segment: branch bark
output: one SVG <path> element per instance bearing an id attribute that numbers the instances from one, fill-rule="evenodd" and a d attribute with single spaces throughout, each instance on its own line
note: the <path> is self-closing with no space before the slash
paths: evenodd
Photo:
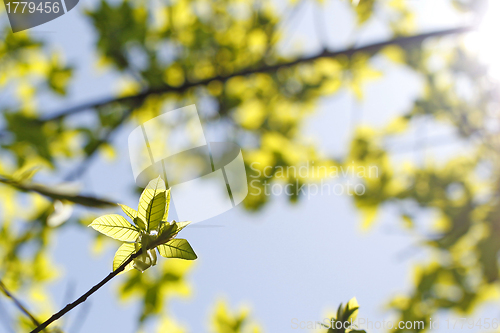
<path id="1" fill-rule="evenodd" d="M 166 85 L 160 87 L 148 89 L 138 94 L 121 97 L 110 97 L 97 101 L 86 103 L 59 111 L 42 119 L 42 121 L 50 121 L 55 120 L 90 109 L 96 108 L 115 103 L 119 103 L 133 101 L 141 101 L 150 95 L 161 94 L 169 92 L 182 92 L 194 87 L 205 85 L 215 80 L 225 82 L 231 78 L 239 76 L 244 76 L 259 73 L 274 72 L 283 67 L 290 67 L 295 65 L 312 61 L 322 58 L 334 58 L 340 56 L 345 56 L 350 57 L 359 52 L 375 53 L 387 46 L 394 45 L 405 46 L 421 42 L 428 38 L 435 37 L 459 34 L 469 32 L 473 30 L 474 26 L 465 26 L 456 28 L 435 31 L 407 37 L 400 37 L 390 40 L 371 44 L 355 48 L 351 48 L 338 51 L 330 51 L 325 49 L 320 53 L 313 56 L 296 59 L 295 60 L 274 65 L 268 65 L 253 69 L 247 69 L 225 76 L 215 76 L 207 79 L 194 82 L 187 82 L 182 85 L 177 87 Z"/>
<path id="2" fill-rule="evenodd" d="M 38 184 L 26 183 L 21 183 L 16 181 L 0 175 L 0 183 L 8 185 L 14 187 L 19 190 L 25 192 L 34 192 L 55 200 L 68 201 L 80 205 L 90 207 L 104 208 L 111 207 L 115 207 L 116 203 L 103 199 L 90 196 L 78 195 L 74 195 L 69 193 L 65 193 L 49 187 Z"/>
<path id="3" fill-rule="evenodd" d="M 58 312 L 53 315 L 47 320 L 41 324 L 36 327 L 31 333 L 35 333 L 40 332 L 52 323 L 60 318 L 77 306 L 82 303 L 86 301 L 89 296 L 90 296 L 98 290 L 117 275 L 124 270 L 127 265 L 140 255 L 142 254 L 142 248 L 139 251 L 133 254 L 123 263 L 116 270 L 112 272 L 97 284 L 92 287 L 92 288 L 73 302 L 68 304 L 62 309 Z"/>

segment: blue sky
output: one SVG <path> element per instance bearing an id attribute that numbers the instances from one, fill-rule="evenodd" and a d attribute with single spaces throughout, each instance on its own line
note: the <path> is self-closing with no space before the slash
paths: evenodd
<path id="1" fill-rule="evenodd" d="M 400 226 L 396 207 L 386 205 L 374 225 L 368 232 L 360 229 L 360 217 L 349 196 L 319 195 L 292 205 L 283 197 L 274 197 L 262 211 L 250 214 L 239 207 L 203 223 L 207 225 L 221 225 L 216 228 L 187 228 L 182 235 L 189 240 L 199 257 L 193 270 L 188 277 L 194 292 L 189 299 L 173 299 L 168 305 L 168 313 L 192 332 L 206 332 L 215 303 L 218 299 L 226 299 L 233 310 L 247 304 L 265 332 L 296 332 L 291 327 L 292 318 L 307 321 L 321 320 L 340 303 L 356 296 L 361 306 L 360 317 L 378 320 L 392 318 L 384 307 L 391 296 L 410 289 L 412 264 L 427 257 L 422 249 L 411 255 L 404 255 L 418 241 L 405 233 Z M 304 126 L 305 136 L 314 141 L 325 155 L 338 156 L 344 152 L 354 124 L 384 125 L 392 116 L 405 112 L 411 106 L 410 99 L 420 94 L 419 79 L 405 69 L 394 66 L 379 58 L 374 63 L 386 73 L 384 78 L 366 86 L 366 100 L 357 103 L 347 90 L 321 100 L 316 112 Z M 117 76 L 108 71 L 93 67 L 97 56 L 94 52 L 95 35 L 81 12 L 92 1 L 84 0 L 76 9 L 54 21 L 33 29 L 33 35 L 45 38 L 51 47 L 61 50 L 69 63 L 78 64 L 78 70 L 72 84 L 69 105 L 110 95 L 117 91 Z M 62 306 L 67 284 L 74 286 L 72 299 L 83 293 L 109 273 L 111 260 L 118 245 L 109 247 L 99 256 L 92 255 L 90 250 L 94 234 L 93 229 L 63 228 L 53 246 L 54 258 L 64 274 L 51 288 L 57 308 Z M 129 187 L 133 180 L 126 144 L 132 126 L 124 126 L 113 139 L 119 146 L 118 158 L 111 163 L 100 156 L 83 178 L 82 185 L 87 193 L 94 193 L 134 207 L 138 198 L 130 195 Z M 88 316 L 80 332 L 134 332 L 138 308 L 134 303 L 119 304 L 116 297 L 117 281 L 113 281 L 91 297 Z M 308 4 L 290 27 L 289 41 L 284 46 L 284 52 L 293 52 L 296 45 L 312 54 L 321 48 L 314 31 L 314 6 Z M 327 44 L 333 48 L 343 48 L 351 35 L 352 17 L 343 8 L 346 4 L 327 5 L 324 12 L 328 29 Z M 444 0 L 421 0 L 414 3 L 422 30 L 449 27 L 457 24 Z M 375 20 L 359 33 L 358 44 L 387 38 L 388 33 L 381 23 Z M 427 153 L 439 155 L 450 154 L 460 149 L 460 145 L 449 145 L 439 150 L 429 149 Z M 51 99 L 44 102 L 43 110 L 57 110 L 69 104 Z M 420 158 L 421 153 L 412 151 L 397 155 L 396 160 Z M 429 133 L 450 133 L 447 128 L 431 125 Z M 67 329 L 76 316 L 73 312 L 68 318 Z M 424 212 L 422 220 L 432 216 L 432 212 Z M 409 145 L 414 138 L 408 137 Z"/>

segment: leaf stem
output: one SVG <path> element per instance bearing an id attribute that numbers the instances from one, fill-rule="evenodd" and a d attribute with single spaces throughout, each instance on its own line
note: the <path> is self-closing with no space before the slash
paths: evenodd
<path id="1" fill-rule="evenodd" d="M 67 313 L 80 304 L 86 301 L 89 296 L 90 296 L 98 290 L 117 275 L 124 270 L 127 265 L 140 255 L 142 254 L 142 249 L 138 249 L 140 250 L 133 254 L 115 270 L 105 277 L 102 281 L 95 285 L 88 291 L 73 302 L 68 304 L 62 309 L 58 312 L 52 315 L 51 317 L 41 324 L 36 327 L 31 333 L 35 333 L 40 332 L 53 322 L 60 318 Z"/>

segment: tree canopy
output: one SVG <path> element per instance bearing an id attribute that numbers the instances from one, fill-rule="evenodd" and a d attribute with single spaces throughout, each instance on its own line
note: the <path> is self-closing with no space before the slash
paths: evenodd
<path id="1" fill-rule="evenodd" d="M 284 27 L 307 2 L 322 10 L 323 1 L 287 1 L 282 7 L 274 1 L 182 0 L 163 2 L 133 0 L 99 1 L 75 9 L 83 12 L 97 37 L 94 49 L 100 65 L 118 75 L 119 94 L 77 105 L 67 105 L 77 63 L 65 63 L 63 54 L 28 30 L 12 34 L 2 5 L 1 10 L 4 17 L 0 46 L 2 95 L 10 96 L 0 101 L 2 119 L 0 133 L 0 282 L 6 296 L 32 288 L 50 298 L 43 286 L 57 277 L 48 246 L 63 226 L 87 227 L 100 213 L 117 205 L 99 194 L 87 195 L 43 182 L 48 179 L 63 181 L 80 179 L 94 161 L 117 150 L 112 136 L 126 124 L 140 124 L 162 113 L 165 108 L 174 108 L 190 104 L 209 105 L 215 110 L 210 116 L 219 119 L 224 137 L 241 145 L 248 177 L 256 180 L 242 206 L 250 212 L 264 208 L 272 198 L 264 190 L 264 183 L 280 182 L 291 185 L 290 204 L 300 204 L 299 185 L 319 182 L 325 175 L 283 175 L 278 168 L 297 167 L 314 160 L 316 167 L 377 166 L 378 178 L 366 173 L 361 180 L 367 191 L 352 197 L 362 216 L 361 225 L 368 228 L 377 221 L 377 213 L 389 204 L 400 210 L 400 223 L 420 240 L 416 246 L 429 252 L 428 258 L 414 266 L 414 287 L 388 301 L 401 321 L 427 321 L 437 313 L 448 310 L 467 314 L 475 311 L 490 299 L 498 299 L 500 235 L 498 195 L 500 182 L 497 129 L 498 85 L 474 52 L 465 46 L 463 36 L 474 27 L 462 26 L 433 31 L 420 31 L 410 0 L 373 0 L 343 1 L 355 18 L 354 35 L 377 19 L 389 33 L 389 39 L 362 45 L 347 44 L 341 49 L 324 48 L 315 53 L 290 54 L 283 51 Z M 360 101 L 364 98 L 366 83 L 380 79 L 386 73 L 373 63 L 380 58 L 419 75 L 423 93 L 383 127 L 357 125 L 345 156 L 329 156 L 303 137 L 304 123 L 313 116 L 321 99 L 347 90 Z M 157 264 L 155 273 L 127 272 L 117 292 L 120 297 L 137 299 L 142 304 L 138 322 L 160 317 L 158 332 L 183 331 L 165 314 L 169 295 L 185 292 L 191 263 L 170 259 Z M 425 157 L 420 164 L 401 160 L 386 142 L 396 142 L 423 122 L 451 127 L 464 148 L 441 161 Z M 213 329 L 219 333 L 258 331 L 245 311 L 233 314 L 221 302 L 213 315 Z M 480 0 L 452 0 L 457 12 L 479 19 L 487 2 Z M 27 316 L 23 311 L 15 321 L 20 332 L 29 330 L 52 314 L 48 311 Z M 425 137 L 410 148 L 418 150 L 434 145 L 447 144 L 438 137 Z M 434 216 L 425 226 L 419 224 L 421 213 L 432 209 Z M 57 100 L 62 107 L 55 109 L 44 108 L 45 98 Z M 79 116 L 92 114 L 91 123 L 77 121 Z M 50 176 L 38 178 L 37 170 L 43 170 Z M 26 299 L 25 304 L 35 304 L 37 299 Z M 137 190 L 130 178 L 130 192 Z M 96 233 L 96 245 L 104 240 Z M 330 33 L 319 27 L 317 34 Z M 68 208 L 76 208 L 69 219 Z M 337 321 L 345 309 L 340 306 Z"/>

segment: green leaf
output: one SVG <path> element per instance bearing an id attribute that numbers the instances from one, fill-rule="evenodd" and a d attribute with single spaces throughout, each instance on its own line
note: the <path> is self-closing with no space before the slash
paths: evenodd
<path id="1" fill-rule="evenodd" d="M 102 216 L 94 220 L 89 226 L 107 236 L 121 241 L 128 242 L 134 242 L 138 238 L 139 234 L 138 228 L 129 223 L 125 218 L 117 214 L 111 214 Z"/>
<path id="2" fill-rule="evenodd" d="M 166 188 L 164 181 L 159 177 L 150 182 L 141 195 L 138 210 L 138 217 L 142 219 L 146 224 L 146 230 L 148 231 L 157 229 L 164 215 L 165 210 L 166 198 L 165 194 Z"/>
<path id="3" fill-rule="evenodd" d="M 184 229 L 187 226 L 191 223 L 191 221 L 187 221 L 177 222 L 174 221 L 175 225 L 176 223 L 177 229 L 177 233 Z"/>
<path id="4" fill-rule="evenodd" d="M 133 219 L 134 222 L 140 229 L 145 230 L 146 230 L 146 225 L 143 220 L 139 217 L 137 217 Z"/>
<path id="5" fill-rule="evenodd" d="M 169 212 L 170 200 L 171 199 L 170 194 L 170 190 L 169 188 L 166 192 L 166 207 L 165 212 L 162 219 L 163 222 L 167 222 Z"/>
<path id="6" fill-rule="evenodd" d="M 170 224 L 170 223 L 166 222 L 162 222 L 159 230 L 159 234 L 157 239 L 157 243 L 164 243 L 168 241 L 174 237 L 183 229 L 192 222 L 189 221 L 179 222 L 172 221 L 174 222 Z"/>
<path id="7" fill-rule="evenodd" d="M 129 207 L 125 205 L 119 204 L 118 205 L 120 206 L 124 213 L 126 213 L 140 229 L 145 230 L 146 230 L 145 224 L 143 220 L 138 217 L 138 212 L 132 208 Z"/>
<path id="8" fill-rule="evenodd" d="M 131 243 L 123 243 L 119 248 L 116 253 L 114 257 L 113 264 L 113 271 L 114 271 L 119 267 L 136 251 L 135 244 Z M 133 263 L 133 261 L 127 265 L 123 271 L 124 272 L 134 268 Z"/>
<path id="9" fill-rule="evenodd" d="M 130 217 L 132 220 L 136 218 L 137 216 L 137 211 L 135 210 L 134 209 L 122 204 L 118 204 L 126 215 Z"/>
<path id="10" fill-rule="evenodd" d="M 182 259 L 191 260 L 197 259 L 197 256 L 187 240 L 183 239 L 174 239 L 166 243 L 158 246 L 158 248 L 160 255 L 166 258 L 178 258 Z"/>
<path id="11" fill-rule="evenodd" d="M 157 239 L 158 243 L 164 243 L 168 241 L 175 236 L 178 232 L 178 228 L 176 224 L 175 223 L 171 224 L 167 222 L 162 222 Z"/>

